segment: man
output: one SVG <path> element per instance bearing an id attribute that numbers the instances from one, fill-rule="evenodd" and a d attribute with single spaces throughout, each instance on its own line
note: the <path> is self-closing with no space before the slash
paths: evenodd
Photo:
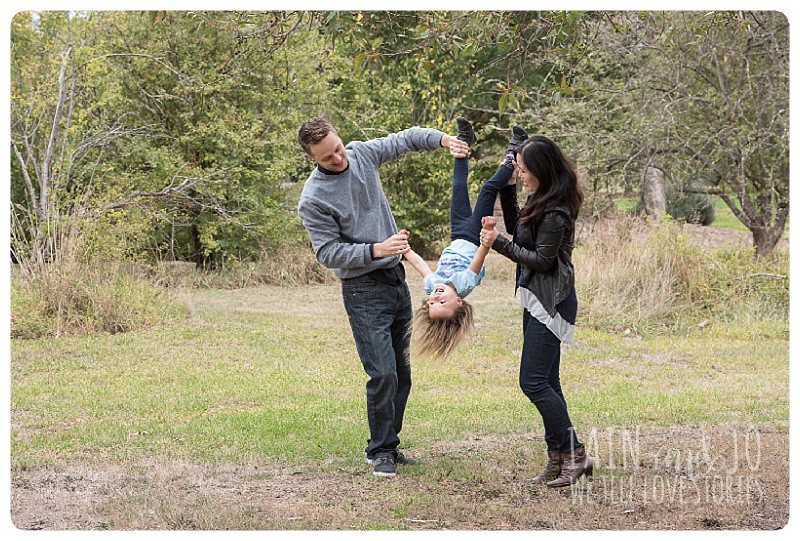
<path id="1" fill-rule="evenodd" d="M 395 160 L 404 153 L 446 147 L 455 156 L 462 157 L 468 154 L 468 144 L 437 130 L 415 127 L 384 137 L 364 142 L 352 142 L 345 147 L 331 123 L 322 118 L 312 118 L 303 124 L 298 133 L 299 144 L 317 165 L 304 186 L 297 209 L 303 224 L 308 231 L 317 259 L 341 278 L 343 300 L 362 365 L 369 378 L 366 389 L 370 438 L 365 450 L 374 475 L 381 477 L 395 477 L 397 464 L 414 464 L 397 449 L 411 383 L 408 331 L 412 320 L 412 307 L 401 258 L 409 250 L 407 230 L 399 231 L 382 188 L 378 171 L 382 164 Z"/>

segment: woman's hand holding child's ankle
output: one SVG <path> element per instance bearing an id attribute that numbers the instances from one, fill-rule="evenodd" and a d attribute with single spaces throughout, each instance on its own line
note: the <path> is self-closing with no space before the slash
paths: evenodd
<path id="1" fill-rule="evenodd" d="M 499 234 L 496 228 L 497 218 L 493 216 L 486 216 L 482 218 L 482 228 L 480 235 L 481 245 L 485 246 L 490 248 Z"/>

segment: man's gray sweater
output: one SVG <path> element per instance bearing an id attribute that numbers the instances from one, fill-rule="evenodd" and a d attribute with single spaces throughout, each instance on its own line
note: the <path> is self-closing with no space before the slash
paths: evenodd
<path id="1" fill-rule="evenodd" d="M 380 268 L 391 268 L 399 262 L 400 256 L 372 259 L 371 244 L 382 242 L 397 232 L 397 227 L 381 184 L 378 169 L 383 164 L 395 160 L 402 154 L 413 151 L 438 149 L 444 132 L 432 129 L 413 127 L 395 134 L 363 142 L 351 142 L 345 147 L 349 168 L 340 174 L 325 174 L 316 167 L 304 185 L 298 207 L 298 212 L 304 226 L 308 231 L 318 262 L 334 270 L 335 275 L 341 278 L 356 277 Z"/>

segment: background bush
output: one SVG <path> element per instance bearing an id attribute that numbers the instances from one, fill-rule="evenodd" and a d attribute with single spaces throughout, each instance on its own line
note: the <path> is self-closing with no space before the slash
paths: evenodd
<path id="1" fill-rule="evenodd" d="M 673 218 L 687 223 L 696 224 L 707 226 L 713 223 L 715 215 L 714 197 L 702 194 L 693 194 L 667 189 L 667 197 L 666 212 Z"/>

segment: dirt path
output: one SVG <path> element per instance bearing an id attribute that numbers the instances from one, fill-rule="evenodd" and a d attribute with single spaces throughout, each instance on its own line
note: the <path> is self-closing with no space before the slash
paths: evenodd
<path id="1" fill-rule="evenodd" d="M 583 436 L 585 444 L 602 462 L 592 484 L 581 483 L 576 490 L 552 490 L 529 482 L 543 462 L 540 438 L 529 434 L 509 439 L 486 435 L 412 451 L 422 464 L 403 468 L 394 480 L 374 479 L 360 457 L 333 459 L 301 466 L 264 466 L 256 463 L 212 465 L 164 461 L 92 464 L 71 463 L 52 468 L 12 472 L 11 513 L 14 524 L 22 530 L 260 530 L 355 529 L 433 530 L 640 529 L 663 530 L 751 529 L 758 530 L 783 528 L 789 516 L 788 426 L 762 425 L 755 427 L 690 426 L 608 430 Z"/>

